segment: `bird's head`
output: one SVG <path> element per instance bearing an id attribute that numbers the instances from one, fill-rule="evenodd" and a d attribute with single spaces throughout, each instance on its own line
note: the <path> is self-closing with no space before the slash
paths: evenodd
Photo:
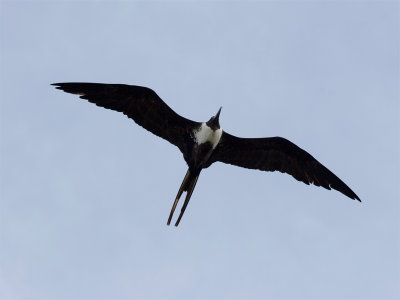
<path id="1" fill-rule="evenodd" d="M 220 108 L 215 116 L 211 117 L 209 121 L 205 123 L 213 130 L 216 130 L 220 128 L 219 120 L 219 116 L 222 108 L 221 106 Z"/>

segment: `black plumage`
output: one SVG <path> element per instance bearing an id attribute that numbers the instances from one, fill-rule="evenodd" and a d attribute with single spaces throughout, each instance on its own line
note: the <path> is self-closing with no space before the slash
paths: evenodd
<path id="1" fill-rule="evenodd" d="M 210 160 L 210 164 L 217 161 L 242 167 L 252 169 L 256 169 L 264 171 L 278 171 L 292 175 L 296 179 L 303 182 L 308 185 L 312 183 L 317 186 L 321 186 L 327 189 L 332 188 L 341 192 L 352 199 L 360 200 L 356 194 L 340 179 L 308 153 L 288 140 L 281 137 L 259 138 L 239 138 L 224 132 L 219 143 Z"/>
<path id="2" fill-rule="evenodd" d="M 178 225 L 186 208 L 202 169 L 208 167 L 213 163 L 218 161 L 250 169 L 258 169 L 264 171 L 278 171 L 290 174 L 296 179 L 305 183 L 323 187 L 327 189 L 335 189 L 352 199 L 361 201 L 358 196 L 340 179 L 308 153 L 291 142 L 281 137 L 261 138 L 239 138 L 220 130 L 219 119 L 220 111 L 206 123 L 191 121 L 177 114 L 151 89 L 144 87 L 120 84 L 78 83 L 72 82 L 68 83 L 54 83 L 56 88 L 72 94 L 78 94 L 82 98 L 99 106 L 121 112 L 149 131 L 175 145 L 180 149 L 189 168 L 179 190 L 171 211 L 167 224 L 169 225 L 178 202 L 183 192 L 187 192 L 185 201 L 175 226 Z M 199 143 L 197 133 L 205 128 L 209 138 Z"/>

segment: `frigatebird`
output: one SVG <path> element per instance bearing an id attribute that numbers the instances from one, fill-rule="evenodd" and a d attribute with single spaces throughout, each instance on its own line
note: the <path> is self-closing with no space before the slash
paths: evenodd
<path id="1" fill-rule="evenodd" d="M 216 161 L 251 169 L 258 169 L 264 171 L 278 171 L 292 175 L 296 179 L 308 185 L 311 183 L 329 190 L 334 189 L 355 200 L 361 201 L 359 197 L 340 179 L 307 152 L 285 138 L 279 137 L 257 138 L 242 138 L 231 135 L 220 128 L 219 119 L 221 109 L 206 122 L 197 122 L 184 118 L 171 109 L 152 89 L 146 87 L 121 84 L 114 84 L 70 82 L 66 83 L 53 83 L 56 88 L 68 93 L 77 94 L 83 99 L 102 107 L 123 113 L 145 129 L 177 146 L 182 153 L 189 168 L 179 189 L 171 210 L 167 223 L 169 225 L 181 195 L 186 191 L 186 197 L 175 226 L 178 226 L 188 204 L 202 169 L 207 168 Z"/>

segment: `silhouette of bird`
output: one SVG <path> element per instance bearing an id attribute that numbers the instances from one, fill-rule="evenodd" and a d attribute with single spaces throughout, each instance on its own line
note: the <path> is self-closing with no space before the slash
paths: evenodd
<path id="1" fill-rule="evenodd" d="M 206 122 L 196 122 L 185 118 L 179 115 L 174 111 L 150 88 L 131 85 L 117 84 L 68 82 L 51 84 L 65 92 L 79 95 L 83 99 L 102 107 L 121 112 L 152 133 L 168 141 L 179 148 L 189 168 L 179 189 L 171 210 L 167 223 L 169 226 L 181 195 L 186 191 L 186 197 L 175 226 L 178 226 L 188 204 L 202 169 L 207 168 L 216 161 L 251 169 L 256 169 L 264 171 L 278 171 L 292 175 L 296 179 L 308 185 L 312 184 L 329 189 L 334 189 L 353 199 L 361 201 L 359 197 L 340 179 L 308 153 L 288 140 L 281 137 L 255 138 L 242 138 L 234 136 L 222 130 L 219 123 L 220 110 Z"/>

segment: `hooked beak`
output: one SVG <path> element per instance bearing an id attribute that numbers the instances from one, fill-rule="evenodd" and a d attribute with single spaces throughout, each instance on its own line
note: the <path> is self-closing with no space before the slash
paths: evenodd
<path id="1" fill-rule="evenodd" d="M 219 120 L 219 116 L 222 108 L 221 106 L 214 118 L 217 120 Z"/>
<path id="2" fill-rule="evenodd" d="M 222 107 L 220 107 L 220 108 L 215 116 L 211 117 L 209 121 L 206 124 L 214 130 L 219 129 L 220 127 L 219 121 L 219 117 Z"/>

